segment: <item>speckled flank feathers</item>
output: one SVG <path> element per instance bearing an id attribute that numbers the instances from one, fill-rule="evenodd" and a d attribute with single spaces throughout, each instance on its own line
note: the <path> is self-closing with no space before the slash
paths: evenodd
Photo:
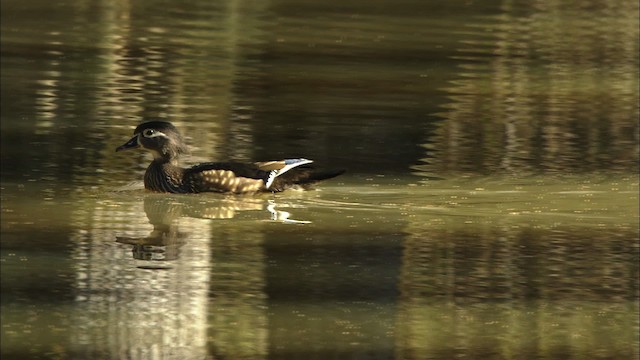
<path id="1" fill-rule="evenodd" d="M 234 172 L 227 170 L 208 170 L 194 173 L 193 173 L 185 179 L 185 183 L 189 186 L 191 192 L 204 192 L 208 191 L 215 192 L 225 192 L 240 193 L 255 192 L 261 190 L 265 185 L 263 181 L 259 179 L 254 179 L 242 177 L 237 177 Z"/>

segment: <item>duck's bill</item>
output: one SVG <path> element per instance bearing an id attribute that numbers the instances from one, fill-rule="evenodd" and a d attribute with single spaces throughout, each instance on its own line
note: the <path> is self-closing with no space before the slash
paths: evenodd
<path id="1" fill-rule="evenodd" d="M 138 140 L 138 135 L 133 136 L 128 142 L 116 148 L 116 152 L 122 151 L 124 150 L 131 149 L 139 147 Z"/>

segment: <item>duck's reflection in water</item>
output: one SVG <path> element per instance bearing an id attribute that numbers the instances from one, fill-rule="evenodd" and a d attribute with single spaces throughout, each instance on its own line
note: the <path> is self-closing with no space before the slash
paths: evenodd
<path id="1" fill-rule="evenodd" d="M 272 199 L 241 197 L 226 197 L 216 201 L 204 200 L 196 196 L 162 196 L 154 194 L 144 198 L 144 211 L 153 229 L 146 237 L 139 237 L 115 236 L 118 243 L 131 245 L 133 258 L 138 260 L 157 261 L 175 260 L 179 257 L 180 249 L 185 243 L 189 236 L 189 232 L 180 230 L 179 219 L 184 217 L 200 219 L 231 219 L 251 214 L 254 219 L 256 212 L 268 212 L 269 216 L 260 216 L 261 219 L 292 224 L 307 224 L 309 221 L 291 219 L 291 213 L 278 209 L 277 203 Z"/>
<path id="2" fill-rule="evenodd" d="M 78 322 L 85 325 L 76 335 L 81 344 L 100 344 L 99 348 L 86 348 L 82 358 L 177 359 L 203 359 L 212 353 L 221 358 L 264 358 L 268 352 L 265 283 L 264 227 L 270 227 L 270 222 L 290 222 L 289 214 L 279 211 L 280 207 L 289 209 L 290 204 L 277 205 L 271 197 L 178 196 L 163 194 L 145 194 L 144 203 L 132 201 L 122 203 L 136 209 L 127 213 L 128 225 L 110 234 L 111 246 L 119 249 L 108 259 L 104 250 L 94 252 L 104 256 L 84 256 L 85 259 L 99 259 L 82 265 L 86 275 L 78 275 L 85 281 L 77 286 L 83 310 L 78 313 Z M 123 207 L 108 207 L 110 217 L 115 218 Z M 96 242 L 100 249 L 109 248 L 104 242 Z M 150 356 L 150 351 L 156 351 L 159 356 Z M 105 323 L 110 330 L 105 333 Z M 112 306 L 114 300 L 119 306 Z M 128 251 L 130 246 L 133 259 Z"/>

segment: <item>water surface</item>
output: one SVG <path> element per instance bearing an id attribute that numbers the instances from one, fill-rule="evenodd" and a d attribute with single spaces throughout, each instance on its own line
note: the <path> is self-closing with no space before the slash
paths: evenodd
<path id="1" fill-rule="evenodd" d="M 296 359 L 300 358 L 433 359 L 476 358 L 501 359 L 631 359 L 639 357 L 638 112 L 638 4 L 623 1 L 517 2 L 341 1 L 197 2 L 42 2 L 2 2 L 1 194 L 2 358 L 149 359 Z M 184 164 L 208 160 L 262 161 L 287 157 L 312 157 L 318 166 L 348 168 L 346 175 L 321 185 L 317 191 L 248 196 L 151 194 L 142 190 L 141 179 L 150 157 L 142 152 L 113 153 L 141 120 L 153 118 L 169 119 L 183 131 L 191 150 Z"/>

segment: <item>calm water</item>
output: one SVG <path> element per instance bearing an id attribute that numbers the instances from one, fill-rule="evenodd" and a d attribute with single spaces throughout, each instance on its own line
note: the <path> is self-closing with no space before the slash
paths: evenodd
<path id="1" fill-rule="evenodd" d="M 626 1 L 339 1 L 162 1 L 70 2 L 2 1 L 1 19 L 1 272 L 1 355 L 3 359 L 634 359 L 640 358 L 638 178 L 638 3 Z M 184 164 L 208 160 L 258 161 L 300 156 L 315 159 L 320 166 L 348 168 L 349 172 L 314 191 L 251 196 L 149 194 L 142 189 L 141 179 L 150 158 L 142 152 L 114 153 L 140 121 L 152 118 L 171 119 L 183 132 L 192 150 Z"/>

